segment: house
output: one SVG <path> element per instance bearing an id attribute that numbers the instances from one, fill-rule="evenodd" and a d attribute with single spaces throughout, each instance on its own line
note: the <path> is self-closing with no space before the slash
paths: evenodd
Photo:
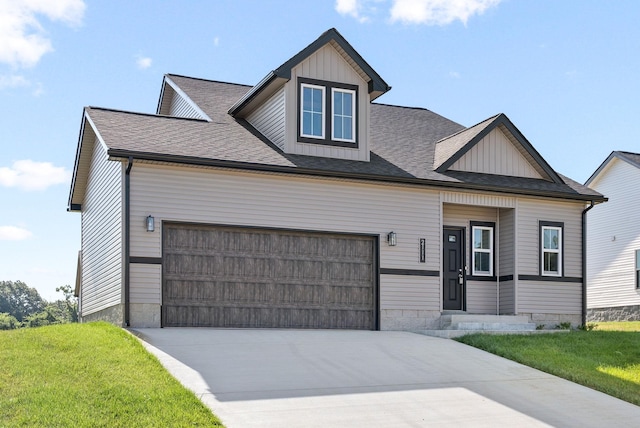
<path id="1" fill-rule="evenodd" d="M 640 320 L 640 211 L 640 154 L 614 150 L 586 182 L 587 186 L 607 196 L 609 201 L 605 204 L 594 207 L 587 215 L 587 267 L 587 288 L 588 320 L 593 321 L 607 321 Z"/>
<path id="2" fill-rule="evenodd" d="M 536 323 L 581 322 L 583 311 L 583 220 L 586 207 L 604 200 L 603 195 L 555 172 L 505 114 L 496 115 L 468 128 L 426 109 L 387 105 L 373 102 L 391 88 L 335 29 L 329 30 L 252 87 L 174 75 L 164 76 L 156 115 L 89 107 L 84 110 L 69 200 L 69 210 L 82 213 L 82 243 L 78 287 L 81 317 L 84 321 L 102 319 L 126 326 L 191 326 L 391 329 L 415 330 L 437 328 L 443 314 L 519 314 Z"/>

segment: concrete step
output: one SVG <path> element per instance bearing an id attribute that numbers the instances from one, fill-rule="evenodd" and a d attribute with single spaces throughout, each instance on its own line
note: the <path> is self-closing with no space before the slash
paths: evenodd
<path id="1" fill-rule="evenodd" d="M 480 333 L 480 334 L 503 335 L 508 334 L 513 335 L 517 334 L 520 335 L 543 334 L 568 333 L 571 330 L 537 330 L 532 330 L 422 330 L 414 331 L 414 333 L 420 334 L 433 337 L 446 338 L 451 338 L 460 337 L 466 335 Z"/>
<path id="2" fill-rule="evenodd" d="M 509 331 L 520 330 L 525 331 L 536 330 L 536 325 L 531 323 L 512 323 L 468 322 L 459 322 L 442 328 L 448 330 L 470 330 L 503 331 Z"/>
<path id="3" fill-rule="evenodd" d="M 530 322 L 529 317 L 525 315 L 491 315 L 469 314 L 444 314 L 440 317 L 442 322 L 451 324 L 463 322 L 501 323 L 506 324 L 525 324 Z"/>

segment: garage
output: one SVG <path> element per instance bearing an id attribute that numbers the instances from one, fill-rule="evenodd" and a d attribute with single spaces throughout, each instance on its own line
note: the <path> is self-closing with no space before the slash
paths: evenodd
<path id="1" fill-rule="evenodd" d="M 369 236 L 263 229 L 164 223 L 163 230 L 162 326 L 187 326 L 251 328 L 377 329 L 377 237 Z"/>

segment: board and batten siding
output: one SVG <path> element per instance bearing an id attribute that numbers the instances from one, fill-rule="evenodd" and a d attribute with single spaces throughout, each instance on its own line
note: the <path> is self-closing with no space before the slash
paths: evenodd
<path id="1" fill-rule="evenodd" d="M 635 285 L 635 251 L 640 249 L 640 169 L 618 158 L 613 158 L 590 185 L 590 187 L 608 197 L 610 201 L 596 206 L 587 213 L 587 308 L 601 308 L 640 305 L 640 292 Z"/>
<path id="2" fill-rule="evenodd" d="M 109 161 L 106 151 L 96 138 L 93 148 L 90 172 L 87 182 L 87 188 L 82 205 L 82 284 L 81 299 L 82 315 L 84 316 L 122 303 L 123 260 L 123 165 L 119 162 Z"/>
<path id="3" fill-rule="evenodd" d="M 360 76 L 331 45 L 327 44 L 292 69 L 291 78 L 285 85 L 287 111 L 286 112 L 286 131 L 285 152 L 313 156 L 365 161 L 369 161 L 369 152 L 368 145 L 370 121 L 370 102 L 367 83 Z M 358 86 L 358 100 L 357 124 L 358 149 L 297 142 L 298 90 L 298 77 L 310 78 L 332 82 L 344 83 Z"/>
<path id="4" fill-rule="evenodd" d="M 450 169 L 453 170 L 521 177 L 538 178 L 542 178 L 532 165 L 504 134 L 498 127 L 489 133 L 451 166 Z"/>
<path id="5" fill-rule="evenodd" d="M 285 147 L 285 92 L 284 86 L 277 91 L 265 102 L 247 116 L 247 121 L 279 148 L 284 151 Z"/>
<path id="6" fill-rule="evenodd" d="M 210 169 L 147 164 L 135 164 L 131 173 L 131 257 L 161 257 L 162 221 L 244 226 L 375 235 L 380 237 L 380 268 L 438 271 L 440 267 L 440 243 L 439 192 L 416 188 L 351 182 Z M 380 278 L 380 309 L 406 309 L 437 310 L 440 306 L 440 277 L 385 275 Z M 161 291 L 156 269 L 150 268 L 146 272 L 138 270 L 131 284 L 131 294 L 141 303 L 161 303 Z M 144 220 L 149 214 L 155 217 L 156 231 L 152 233 L 145 231 Z M 420 263 L 419 238 L 426 239 L 426 263 Z M 397 246 L 391 247 L 386 244 L 386 234 L 391 231 L 397 232 Z"/>
<path id="7" fill-rule="evenodd" d="M 587 205 L 582 202 L 567 202 L 528 198 L 521 198 L 518 203 L 517 226 L 517 271 L 518 275 L 540 276 L 541 251 L 539 221 L 564 222 L 563 267 L 563 277 L 582 278 L 582 212 Z M 580 314 L 582 306 L 582 283 L 526 280 L 519 279 L 517 285 L 517 313 L 547 313 Z"/>

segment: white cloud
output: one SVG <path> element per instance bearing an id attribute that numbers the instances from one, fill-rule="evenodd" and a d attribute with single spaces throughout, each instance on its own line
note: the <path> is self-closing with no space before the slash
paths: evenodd
<path id="1" fill-rule="evenodd" d="M 71 174 L 63 167 L 56 167 L 52 164 L 48 162 L 35 162 L 31 160 L 14 161 L 12 167 L 0 167 L 0 186 L 9 187 L 16 187 L 26 191 L 40 190 L 44 190 L 50 186 L 69 182 Z"/>
<path id="2" fill-rule="evenodd" d="M 27 79 L 22 76 L 18 75 L 0 75 L 0 90 L 7 88 L 11 88 L 29 86 L 30 84 Z"/>
<path id="3" fill-rule="evenodd" d="M 35 65 L 44 54 L 53 51 L 53 46 L 42 25 L 39 18 L 43 15 L 52 21 L 60 21 L 67 25 L 74 27 L 81 24 L 86 6 L 83 0 L 0 0 L 0 61 L 15 67 L 30 67 Z"/>
<path id="4" fill-rule="evenodd" d="M 152 58 L 140 56 L 138 56 L 136 62 L 136 64 L 138 68 L 143 70 L 149 68 L 152 64 Z"/>
<path id="5" fill-rule="evenodd" d="M 499 4 L 501 0 L 393 0 L 393 4 L 390 11 L 392 23 L 398 21 L 409 24 L 446 25 L 458 20 L 465 24 L 471 16 L 481 14 L 486 10 Z"/>
<path id="6" fill-rule="evenodd" d="M 30 238 L 33 234 L 28 230 L 23 228 L 12 226 L 0 226 L 0 240 L 14 240 L 12 241 L 24 240 Z"/>
<path id="7" fill-rule="evenodd" d="M 459 79 L 461 76 L 459 72 L 455 71 L 450 71 L 449 74 L 450 77 L 453 78 Z"/>
<path id="8" fill-rule="evenodd" d="M 213 41 L 214 46 L 217 46 L 215 47 L 219 46 L 219 37 L 216 36 Z"/>
<path id="9" fill-rule="evenodd" d="M 366 22 L 371 19 L 363 14 L 367 13 L 375 12 L 375 8 L 369 5 L 373 2 L 370 0 L 336 0 L 335 6 L 335 10 L 342 15 L 349 15 L 357 20 L 362 23 Z"/>

